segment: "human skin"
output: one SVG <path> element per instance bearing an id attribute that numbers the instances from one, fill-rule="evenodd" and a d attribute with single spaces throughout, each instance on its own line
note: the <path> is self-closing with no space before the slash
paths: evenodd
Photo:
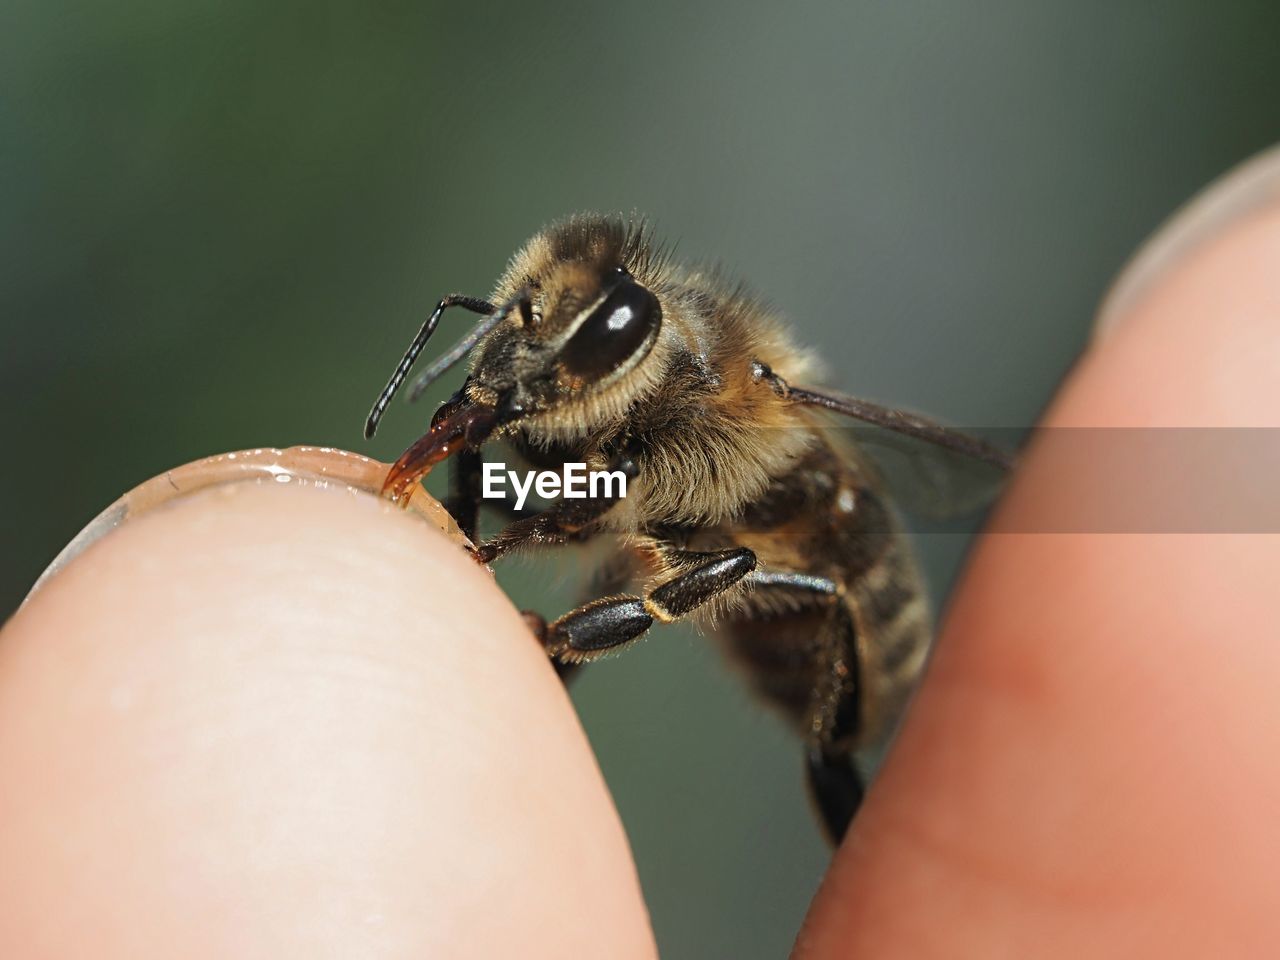
<path id="1" fill-rule="evenodd" d="M 50 581 L 0 633 L 0 957 L 547 956 L 653 957 L 656 953 L 624 834 L 568 698 L 514 609 L 483 570 L 428 525 L 369 499 L 302 487 L 237 485 L 184 497 L 109 534 Z M 955 595 L 925 681 L 900 736 L 817 896 L 796 948 L 808 960 L 842 957 L 1274 956 L 1280 946 L 1280 915 L 1273 905 L 1280 851 L 1280 643 L 1273 609 L 1280 565 L 1279 536 L 1023 533 L 1098 474 L 1041 442 L 1030 449 Z M 1280 201 L 1267 191 L 1206 229 L 1112 299 L 1105 324 L 1045 416 L 1049 426 L 1280 426 Z"/>
<path id="2" fill-rule="evenodd" d="M 1046 534 L 998 532 L 979 543 L 954 599 L 923 688 L 890 757 L 823 884 L 801 939 L 801 957 L 1264 957 L 1280 952 L 1280 914 L 1274 909 L 1280 848 L 1280 634 L 1275 607 L 1280 578 L 1280 534 Z M 1107 321 L 1044 418 L 1051 427 L 1280 427 L 1280 195 L 1202 239 Z M 1106 483 L 1105 465 L 1062 459 L 1053 438 L 1031 449 L 992 527 L 1031 530 L 1030 518 L 1055 516 L 1082 486 Z"/>

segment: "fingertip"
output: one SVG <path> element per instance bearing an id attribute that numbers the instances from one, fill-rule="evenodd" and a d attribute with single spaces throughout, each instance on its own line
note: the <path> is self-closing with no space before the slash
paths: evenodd
<path id="1" fill-rule="evenodd" d="M 1179 272 L 1182 264 L 1198 250 L 1231 231 L 1234 225 L 1280 204 L 1280 145 L 1274 145 L 1223 174 L 1181 207 L 1141 246 L 1117 277 L 1098 312 L 1095 328 L 1097 335 L 1106 336 L 1123 324 L 1146 295 L 1166 278 Z"/>
<path id="2" fill-rule="evenodd" d="M 580 956 L 602 947 L 619 956 L 652 956 L 652 943 L 625 837 L 575 715 L 547 660 L 489 574 L 429 525 L 373 497 L 342 490 L 270 483 L 238 484 L 202 491 L 144 515 L 100 540 L 53 578 L 6 627 L 0 649 L 0 864 L 24 864 L 22 873 L 0 866 L 0 953 L 7 955 L 339 955 L 406 952 L 421 956 Z M 592 911 L 568 917 L 564 904 L 590 899 Z"/>
<path id="3" fill-rule="evenodd" d="M 1271 610 L 1280 546 L 1275 510 L 1258 510 L 1258 478 L 1274 474 L 1280 328 L 1280 205 L 1254 209 L 1196 245 L 1124 307 L 1125 314 L 1085 355 L 1057 397 L 988 533 L 975 548 L 920 692 L 897 741 L 811 911 L 800 947 L 802 957 L 893 956 L 1268 955 L 1280 938 L 1266 891 L 1280 848 L 1273 812 L 1280 797 L 1273 687 L 1280 670 Z M 1225 469 L 1206 474 L 1205 459 L 1225 443 L 1240 456 Z M 1202 492 L 1207 504 L 1165 496 L 1170 489 Z M 1224 502 L 1255 504 L 1246 512 L 1219 509 Z M 1086 442 L 1105 433 L 1120 444 Z"/>

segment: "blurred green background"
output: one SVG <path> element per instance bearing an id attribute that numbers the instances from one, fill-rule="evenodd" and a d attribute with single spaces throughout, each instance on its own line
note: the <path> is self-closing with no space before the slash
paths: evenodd
<path id="1" fill-rule="evenodd" d="M 1280 6 L 1270 3 L 934 2 L 788 4 L 482 5 L 201 2 L 80 5 L 9 0 L 0 13 L 0 367 L 4 437 L 1 612 L 10 612 L 58 547 L 113 497 L 158 471 L 206 454 L 258 445 L 331 444 L 390 458 L 415 437 L 433 408 L 395 405 L 373 445 L 359 437 L 367 407 L 428 307 L 449 290 L 485 295 L 509 253 L 544 221 L 582 208 L 647 212 L 686 255 L 721 258 L 784 308 L 847 389 L 970 425 L 1027 425 L 1086 341 L 1092 311 L 1115 272 L 1141 239 L 1201 184 L 1280 136 Z M 669 628 L 631 652 L 588 669 L 574 693 L 631 837 L 659 942 L 667 958 L 774 958 L 786 952 L 827 859 L 803 797 L 797 746 L 771 717 L 756 710 L 704 639 Z M 559 561 L 503 574 L 517 600 L 557 613 L 573 601 L 573 568 Z M 920 543 L 936 594 L 942 598 L 966 543 L 937 534 Z"/>

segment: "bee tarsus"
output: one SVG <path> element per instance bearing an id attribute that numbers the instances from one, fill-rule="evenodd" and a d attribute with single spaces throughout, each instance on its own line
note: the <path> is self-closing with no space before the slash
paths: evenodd
<path id="1" fill-rule="evenodd" d="M 706 554 L 682 553 L 679 563 L 683 571 L 642 597 L 627 595 L 602 598 L 580 606 L 545 626 L 541 636 L 549 654 L 559 660 L 575 663 L 626 644 L 642 635 L 655 622 L 670 623 L 686 617 L 732 587 L 755 568 L 756 556 L 746 548 Z"/>

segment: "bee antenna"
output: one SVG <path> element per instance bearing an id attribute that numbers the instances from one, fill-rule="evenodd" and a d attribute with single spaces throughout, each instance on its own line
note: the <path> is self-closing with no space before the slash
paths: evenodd
<path id="1" fill-rule="evenodd" d="M 465 336 L 447 352 L 435 360 L 411 385 L 408 392 L 408 402 L 414 402 L 437 380 L 467 355 L 484 336 L 509 317 L 515 307 L 523 303 L 528 303 L 528 293 L 526 292 L 508 301 L 504 306 L 481 321 Z"/>
<path id="2" fill-rule="evenodd" d="M 477 314 L 494 315 L 495 307 L 487 301 L 452 293 L 440 301 L 413 340 L 371 409 L 364 428 L 364 438 L 372 438 L 385 411 L 407 376 L 414 362 L 434 332 L 443 312 L 451 306 L 460 306 Z"/>

